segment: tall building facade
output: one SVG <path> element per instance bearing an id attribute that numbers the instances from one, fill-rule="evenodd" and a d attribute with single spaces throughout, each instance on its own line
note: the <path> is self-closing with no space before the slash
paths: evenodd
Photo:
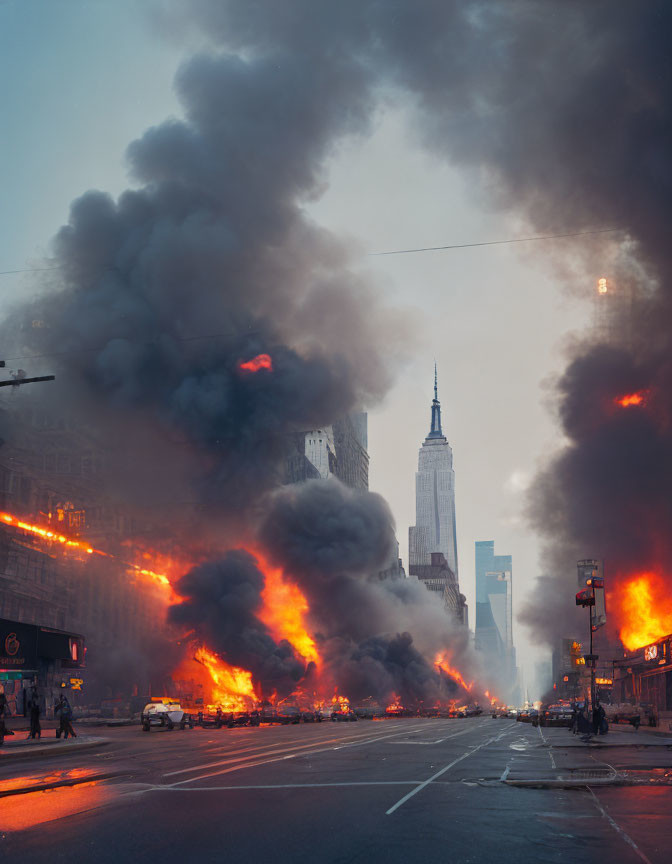
<path id="1" fill-rule="evenodd" d="M 420 449 L 416 477 L 416 525 L 409 528 L 409 574 L 417 575 L 416 568 L 431 565 L 432 553 L 443 553 L 447 565 L 458 580 L 458 567 L 455 506 L 455 478 L 452 449 L 442 430 L 441 413 L 435 368 L 434 393 L 431 409 L 431 428 Z"/>
<path id="2" fill-rule="evenodd" d="M 505 686 L 513 687 L 516 677 L 516 660 L 512 629 L 512 555 L 495 555 L 494 541 L 476 541 L 475 546 L 476 603 L 475 644 L 476 648 L 487 656 L 489 662 L 496 665 Z"/>
<path id="3" fill-rule="evenodd" d="M 305 434 L 305 458 L 315 470 L 317 476 L 324 479 L 334 476 L 349 487 L 368 490 L 369 457 L 368 452 L 367 415 L 364 411 L 343 416 L 331 425 L 309 430 Z"/>

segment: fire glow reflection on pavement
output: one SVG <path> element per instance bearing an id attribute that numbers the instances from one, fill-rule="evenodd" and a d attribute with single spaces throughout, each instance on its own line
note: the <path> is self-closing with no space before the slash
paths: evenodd
<path id="1" fill-rule="evenodd" d="M 9 832 L 26 830 L 47 822 L 53 821 L 102 806 L 117 796 L 112 787 L 103 785 L 99 780 L 73 786 L 64 786 L 48 790 L 16 795 L 1 799 L 0 814 L 0 832 Z"/>

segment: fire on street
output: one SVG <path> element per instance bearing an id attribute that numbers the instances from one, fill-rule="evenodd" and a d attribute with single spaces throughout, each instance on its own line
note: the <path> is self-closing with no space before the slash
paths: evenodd
<path id="1" fill-rule="evenodd" d="M 147 740 L 135 726 L 111 731 L 112 744 L 79 757 L 79 769 L 107 779 L 0 799 L 2 849 L 7 860 L 98 862 L 137 860 L 152 854 L 160 837 L 163 862 L 220 861 L 232 853 L 243 861 L 310 862 L 364 861 L 377 862 L 519 860 L 534 853 L 547 861 L 667 862 L 671 836 L 666 822 L 672 790 L 650 779 L 670 777 L 669 741 L 642 733 L 637 739 L 617 731 L 609 745 L 587 747 L 563 729 L 541 730 L 518 723 L 481 717 L 461 720 L 399 719 L 379 723 L 337 724 L 226 730 L 197 729 L 179 733 L 157 733 Z M 612 769 L 639 776 L 647 765 L 649 778 L 642 784 L 601 786 L 601 774 Z M 593 779 L 572 788 L 553 788 L 553 779 L 573 772 Z M 31 780 L 64 767 L 54 760 L 30 765 Z M 537 788 L 518 788 L 516 780 L 537 780 Z"/>

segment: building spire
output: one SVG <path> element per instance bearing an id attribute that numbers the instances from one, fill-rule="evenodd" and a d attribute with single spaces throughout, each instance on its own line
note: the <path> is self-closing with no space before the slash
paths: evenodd
<path id="1" fill-rule="evenodd" d="M 428 438 L 444 438 L 441 425 L 441 410 L 440 403 L 438 399 L 438 387 L 437 366 L 435 361 L 434 390 L 434 397 L 431 410 L 431 429 Z"/>

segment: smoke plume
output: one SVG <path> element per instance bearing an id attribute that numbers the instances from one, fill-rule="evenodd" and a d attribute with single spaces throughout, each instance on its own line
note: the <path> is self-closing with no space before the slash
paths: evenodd
<path id="1" fill-rule="evenodd" d="M 462 668 L 476 673 L 476 663 L 468 649 L 468 638 L 446 615 L 442 599 L 416 580 L 381 580 L 377 574 L 389 564 L 394 547 L 394 524 L 387 504 L 376 494 L 347 488 L 335 479 L 285 487 L 270 495 L 257 535 L 273 561 L 296 581 L 309 602 L 312 631 L 317 635 L 327 674 L 340 692 L 348 693 L 353 698 L 374 698 L 382 702 L 395 692 L 408 704 L 434 704 L 440 698 L 452 695 L 456 688 L 452 682 L 441 682 L 432 662 L 436 653 L 447 648 Z"/>
<path id="2" fill-rule="evenodd" d="M 418 693 L 427 690 L 432 653 L 447 640 L 445 618 L 422 585 L 377 583 L 371 576 L 389 552 L 392 529 L 386 505 L 376 496 L 358 496 L 332 482 L 273 494 L 291 436 L 379 399 L 391 381 L 388 353 L 399 323 L 356 270 L 351 250 L 307 218 L 301 206 L 321 194 L 328 159 L 343 136 L 366 135 L 378 105 L 394 91 L 409 95 L 418 135 L 424 146 L 470 170 L 499 207 L 515 210 L 542 232 L 574 231 L 606 224 L 622 228 L 649 284 L 632 295 L 628 344 L 578 347 L 558 385 L 560 417 L 569 443 L 540 476 L 533 492 L 534 522 L 547 541 L 548 594 L 539 593 L 545 607 L 565 592 L 568 562 L 578 554 L 630 562 L 642 558 L 665 565 L 670 557 L 664 525 L 668 524 L 670 315 L 668 231 L 671 175 L 669 40 L 672 8 L 662 0 L 552 4 L 530 0 L 494 3 L 394 0 L 285 0 L 194 0 L 187 4 L 165 4 L 159 14 L 163 28 L 195 32 L 207 48 L 184 64 L 175 79 L 185 116 L 149 130 L 127 150 L 134 186 L 116 200 L 101 192 L 87 192 L 73 203 L 69 221 L 55 237 L 54 254 L 63 274 L 61 289 L 14 313 L 2 335 L 25 355 L 51 354 L 59 379 L 51 394 L 60 407 L 88 418 L 111 455 L 110 489 L 144 506 L 185 499 L 207 508 L 224 546 L 251 514 L 259 520 L 261 541 L 304 589 L 331 668 L 341 670 L 358 693 L 371 692 L 377 680 Z M 259 595 L 259 573 L 241 552 L 218 555 L 183 578 L 184 608 L 172 610 L 172 618 L 279 677 L 296 675 L 295 658 L 251 618 Z M 652 393 L 644 411 L 623 414 L 614 409 L 613 397 L 640 385 Z M 533 606 L 526 615 L 545 638 L 556 635 L 563 619 Z M 262 353 L 272 357 L 273 368 L 246 374 L 239 365 Z"/>
<path id="3" fill-rule="evenodd" d="M 583 245 L 592 278 L 606 265 L 612 267 L 616 297 L 605 317 L 611 319 L 610 338 L 594 335 L 578 345 L 557 385 L 558 414 L 569 444 L 550 461 L 531 490 L 531 522 L 547 543 L 541 566 L 551 575 L 543 578 L 524 617 L 540 638 L 552 640 L 576 623 L 569 611 L 577 557 L 604 558 L 615 578 L 636 568 L 670 572 L 669 512 L 670 428 L 671 293 L 668 230 L 672 197 L 672 101 L 668 35 L 672 17 L 669 3 L 605 2 L 551 4 L 530 0 L 483 4 L 431 0 L 420 5 L 403 0 L 330 4 L 298 0 L 288 3 L 200 0 L 190 6 L 192 26 L 205 26 L 210 39 L 232 51 L 244 50 L 255 56 L 303 57 L 307 68 L 350 67 L 364 75 L 370 87 L 402 88 L 412 95 L 419 138 L 436 153 L 456 161 L 486 183 L 496 205 L 517 211 L 541 232 L 575 231 L 596 226 L 621 228 L 611 241 Z M 650 395 L 643 410 L 624 413 L 614 409 L 615 397 L 645 387 Z M 628 243 L 618 256 L 613 244 L 628 237 Z"/>

